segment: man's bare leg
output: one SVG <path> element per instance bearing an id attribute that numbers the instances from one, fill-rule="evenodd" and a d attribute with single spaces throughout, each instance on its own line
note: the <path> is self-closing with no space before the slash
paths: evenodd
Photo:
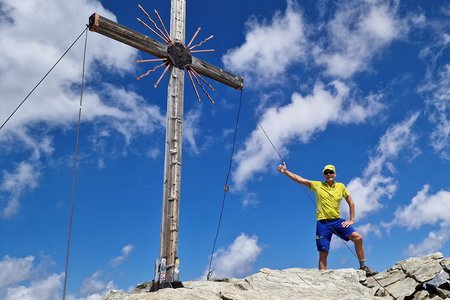
<path id="1" fill-rule="evenodd" d="M 323 251 L 319 251 L 319 270 L 327 270 L 327 262 L 328 252 Z"/>

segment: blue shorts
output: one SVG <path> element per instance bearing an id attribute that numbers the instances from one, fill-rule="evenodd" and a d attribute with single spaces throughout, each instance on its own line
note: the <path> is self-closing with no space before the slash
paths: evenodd
<path id="1" fill-rule="evenodd" d="M 352 226 L 346 228 L 342 227 L 342 224 L 345 220 L 341 218 L 336 219 L 320 220 L 317 221 L 316 232 L 316 243 L 318 251 L 323 251 L 328 252 L 329 250 L 331 240 L 333 233 L 337 235 L 344 240 L 346 241 L 350 240 L 348 238 L 352 233 L 356 231 Z"/>

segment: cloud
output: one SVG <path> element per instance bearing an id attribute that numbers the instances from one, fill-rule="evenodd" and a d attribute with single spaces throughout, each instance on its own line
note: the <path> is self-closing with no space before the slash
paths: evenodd
<path id="1" fill-rule="evenodd" d="M 377 225 L 369 223 L 362 225 L 356 227 L 356 230 L 360 233 L 365 237 L 366 237 L 371 233 L 375 234 L 377 237 L 381 237 L 382 235 L 380 227 Z"/>
<path id="2" fill-rule="evenodd" d="M 450 64 L 447 64 L 441 68 L 436 77 L 431 78 L 424 89 L 426 88 L 430 93 L 427 100 L 427 104 L 430 109 L 428 111 L 428 116 L 430 121 L 435 127 L 431 134 L 431 145 L 438 154 L 443 158 L 450 161 L 450 117 L 449 119 L 450 111 Z"/>
<path id="3" fill-rule="evenodd" d="M 355 219 L 359 221 L 371 213 L 380 209 L 382 206 L 381 200 L 385 198 L 392 198 L 398 187 L 393 177 L 386 177 L 378 174 L 370 177 L 356 178 L 351 180 L 347 187 L 350 192 L 356 207 L 355 215 Z M 341 209 L 344 215 L 348 215 L 348 209 Z M 342 201 L 341 205 L 346 205 L 345 201 Z"/>
<path id="4" fill-rule="evenodd" d="M 31 277 L 33 270 L 33 266 L 34 256 L 28 256 L 24 258 L 17 258 L 6 256 L 0 261 L 0 288 L 2 289 L 10 285 L 26 280 Z"/>
<path id="5" fill-rule="evenodd" d="M 116 267 L 121 264 L 129 257 L 130 253 L 134 250 L 134 246 L 132 244 L 128 244 L 122 248 L 122 255 L 121 255 L 110 260 L 110 264 L 112 267 Z"/>
<path id="6" fill-rule="evenodd" d="M 0 215 L 1 219 L 7 219 L 12 217 L 18 213 L 20 206 L 20 198 L 23 192 L 36 188 L 40 174 L 39 166 L 35 163 L 26 162 L 17 163 L 15 170 L 11 172 L 5 170 L 2 175 L 2 179 L 0 182 L 0 192 L 10 195 L 6 199 L 0 202 L 1 206 Z M 7 202 L 3 206 L 3 202 Z"/>
<path id="7" fill-rule="evenodd" d="M 186 113 L 184 123 L 183 133 L 183 137 L 186 141 L 188 146 L 190 146 L 190 150 L 195 154 L 199 154 L 200 152 L 196 142 L 196 137 L 199 133 L 200 129 L 198 125 L 200 119 L 201 113 L 199 109 L 193 109 Z"/>
<path id="8" fill-rule="evenodd" d="M 406 227 L 408 230 L 417 229 L 427 225 L 430 226 L 437 226 L 436 230 L 430 231 L 427 236 L 422 242 L 415 244 L 409 244 L 405 254 L 413 256 L 420 256 L 435 252 L 441 249 L 450 238 L 450 190 L 440 190 L 434 194 L 429 193 L 430 189 L 430 185 L 424 185 L 422 189 L 413 197 L 408 205 L 398 207 L 394 214 L 394 219 L 382 225 L 389 230 L 394 226 Z"/>
<path id="9" fill-rule="evenodd" d="M 101 278 L 102 274 L 101 272 L 95 272 L 92 276 L 83 281 L 82 285 L 80 289 L 82 297 L 75 299 L 80 300 L 103 300 L 106 294 L 110 291 L 116 289 L 113 280 L 107 281 Z"/>
<path id="10" fill-rule="evenodd" d="M 261 253 L 262 249 L 258 244 L 258 238 L 255 236 L 249 236 L 243 233 L 241 233 L 227 249 L 219 249 L 214 255 L 213 266 L 212 266 L 214 278 L 230 278 L 239 276 L 251 272 L 253 264 L 256 260 L 257 256 Z M 205 278 L 208 271 L 207 269 L 202 277 Z"/>
<path id="11" fill-rule="evenodd" d="M 73 40 L 84 28 L 90 14 L 96 11 L 109 18 L 115 20 L 114 16 L 103 8 L 99 2 L 93 1 L 85 1 L 75 2 L 68 5 L 40 0 L 31 2 L 21 3 L 10 1 L 3 2 L 2 8 L 3 12 L 7 17 L 0 19 L 0 43 L 2 50 L 0 54 L 0 67 L 9 71 L 0 73 L 0 89 L 4 100 L 0 104 L 0 120 L 5 120 L 7 116 L 32 87 L 36 84 L 68 47 Z M 77 86 L 81 79 L 82 69 L 81 63 L 83 54 L 82 49 L 83 43 L 79 42 L 64 58 L 61 64 L 57 66 L 45 82 L 45 86 L 40 86 L 3 130 L 11 131 L 34 122 L 45 122 L 49 124 L 64 125 L 74 122 L 79 100 L 79 90 Z M 132 60 L 136 55 L 137 51 L 131 48 L 93 33 L 89 38 L 89 49 L 90 55 L 87 56 L 87 74 L 93 74 L 98 71 L 100 66 L 108 68 L 110 72 L 122 73 L 131 71 L 134 64 Z M 53 16 L 50 20 L 47 15 Z"/>
<path id="12" fill-rule="evenodd" d="M 37 299 L 56 300 L 61 299 L 62 292 L 61 294 L 62 285 L 64 277 L 64 273 L 59 274 L 53 274 L 41 280 L 32 281 L 29 286 L 20 286 L 8 287 L 5 292 L 3 300 L 39 300 Z"/>
<path id="13" fill-rule="evenodd" d="M 268 108 L 262 115 L 259 122 L 270 138 L 272 142 L 283 156 L 287 153 L 287 145 L 293 142 L 300 141 L 304 143 L 308 142 L 314 134 L 324 131 L 330 123 L 344 124 L 359 123 L 380 112 L 383 106 L 379 103 L 380 97 L 371 96 L 364 99 L 360 99 L 358 104 L 350 95 L 350 88 L 345 84 L 339 81 L 335 81 L 327 86 L 321 83 L 316 83 L 311 94 L 304 96 L 294 92 L 290 103 L 284 106 Z M 244 149 L 239 150 L 234 158 L 237 164 L 236 169 L 233 173 L 233 180 L 240 189 L 249 180 L 255 178 L 255 174 L 263 172 L 279 158 L 268 140 L 260 128 L 256 128 L 245 142 Z"/>
<path id="14" fill-rule="evenodd" d="M 48 257 L 44 257 L 44 260 L 37 266 L 33 265 L 36 263 L 35 257 L 31 256 L 20 258 L 5 256 L 0 261 L 0 299 L 9 300 L 60 300 L 63 292 L 64 273 L 56 273 L 48 274 L 48 268 L 53 264 L 48 264 Z M 109 291 L 115 289 L 114 281 L 105 279 L 102 272 L 98 271 L 82 282 L 80 289 L 80 297 L 73 294 L 67 294 L 67 300 L 102 300 Z M 125 253 L 132 251 L 126 246 L 123 251 Z"/>
<path id="15" fill-rule="evenodd" d="M 258 206 L 259 202 L 258 197 L 256 193 L 247 193 L 244 197 L 241 202 L 243 208 L 254 207 Z"/>
<path id="16" fill-rule="evenodd" d="M 425 185 L 411 200 L 410 204 L 406 206 L 401 206 L 396 210 L 395 214 L 394 224 L 411 229 L 415 229 L 425 225 L 431 225 L 450 226 L 450 191 L 446 190 L 441 190 L 434 194 L 429 195 L 430 185 Z"/>
<path id="17" fill-rule="evenodd" d="M 367 176 L 380 173 L 382 168 L 387 166 L 388 162 L 398 157 L 402 150 L 409 150 L 409 160 L 413 160 L 416 156 L 420 154 L 420 149 L 416 146 L 418 138 L 417 134 L 412 129 L 419 116 L 418 111 L 404 121 L 394 125 L 387 129 L 386 133 L 381 138 L 376 150 L 376 154 L 370 158 L 369 164 L 365 170 L 364 175 Z"/>
<path id="18" fill-rule="evenodd" d="M 17 258 L 6 256 L 0 261 L 0 298 L 6 300 L 21 300 L 25 299 L 34 300 L 42 299 L 55 300 L 60 299 L 62 294 L 61 291 L 64 274 L 54 274 L 41 278 L 40 270 L 34 266 L 35 259 L 33 256 L 29 256 L 22 258 Z"/>
<path id="19" fill-rule="evenodd" d="M 19 212 L 23 192 L 37 187 L 44 165 L 43 160 L 50 160 L 54 150 L 53 137 L 63 131 L 75 128 L 80 101 L 80 86 L 84 43 L 82 38 L 64 57 L 43 83 L 34 92 L 0 132 L 0 149 L 2 154 L 21 153 L 17 160 L 2 165 L 3 177 L 0 182 L 1 218 L 10 218 Z M 85 27 L 89 16 L 95 11 L 115 22 L 115 16 L 104 8 L 99 1 L 77 1 L 68 3 L 39 0 L 28 2 L 9 1 L 2 1 L 0 12 L 0 69 L 6 71 L 0 73 L 0 89 L 2 96 L 0 103 L 0 123 L 4 121 L 28 93 L 57 60 Z M 118 137 L 124 139 L 126 148 L 138 135 L 151 133 L 165 128 L 165 116 L 161 114 L 158 106 L 148 104 L 143 97 L 132 91 L 118 85 L 114 86 L 103 80 L 103 75 L 106 71 L 109 77 L 132 76 L 136 67 L 134 60 L 138 54 L 137 50 L 95 33 L 88 33 L 88 54 L 86 58 L 86 84 L 83 98 L 82 121 L 95 131 L 91 140 L 93 144 L 90 149 L 99 150 L 101 154 L 110 155 L 115 152 L 106 145 L 106 137 Z M 102 157 L 98 162 L 99 169 L 105 167 L 106 160 Z M 12 180 L 17 184 L 14 188 L 9 187 Z"/>
<path id="20" fill-rule="evenodd" d="M 406 32 L 407 28 L 406 24 L 396 16 L 397 10 L 397 5 L 391 6 L 385 2 L 379 1 L 347 1 L 338 3 L 337 10 L 332 20 L 326 25 L 328 38 L 324 44 L 318 44 L 314 47 L 313 54 L 316 63 L 325 67 L 325 74 L 341 78 L 349 78 L 356 73 L 368 69 L 370 60 L 379 52 L 393 41 L 401 37 Z"/>
<path id="21" fill-rule="evenodd" d="M 386 198 L 391 199 L 394 195 L 398 188 L 398 184 L 394 178 L 385 175 L 386 170 L 394 174 L 395 169 L 392 163 L 401 153 L 410 160 L 414 159 L 420 152 L 416 145 L 418 137 L 413 129 L 420 113 L 414 113 L 403 121 L 389 127 L 380 139 L 375 151 L 369 159 L 369 162 L 363 173 L 362 177 L 357 177 L 351 180 L 347 186 L 351 194 L 356 207 L 355 218 L 358 220 L 362 219 L 371 213 L 378 210 L 383 206 L 381 201 Z M 343 209 L 343 213 L 347 215 L 347 210 Z"/>
<path id="22" fill-rule="evenodd" d="M 437 231 L 431 231 L 425 239 L 421 243 L 417 244 L 409 244 L 406 252 L 407 256 L 418 257 L 430 254 L 436 252 L 441 249 L 450 237 L 449 231 L 450 227 L 444 227 Z"/>
<path id="23" fill-rule="evenodd" d="M 265 20 L 260 22 L 254 18 L 247 22 L 247 31 L 245 35 L 245 42 L 239 47 L 230 50 L 223 56 L 222 60 L 225 66 L 231 70 L 245 76 L 247 82 L 254 84 L 269 84 L 280 80 L 278 76 L 283 76 L 287 68 L 291 65 L 305 59 L 306 45 L 306 40 L 302 15 L 297 6 L 296 2 L 288 0 L 286 10 L 283 14 L 277 10 L 270 23 Z"/>

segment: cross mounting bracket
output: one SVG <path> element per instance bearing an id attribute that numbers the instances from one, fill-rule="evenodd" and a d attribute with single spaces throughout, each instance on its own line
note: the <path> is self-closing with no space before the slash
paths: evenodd
<path id="1" fill-rule="evenodd" d="M 167 53 L 173 65 L 178 68 L 182 70 L 186 69 L 188 67 L 192 64 L 192 56 L 190 51 L 186 46 L 179 42 L 172 42 L 168 45 L 167 49 Z"/>

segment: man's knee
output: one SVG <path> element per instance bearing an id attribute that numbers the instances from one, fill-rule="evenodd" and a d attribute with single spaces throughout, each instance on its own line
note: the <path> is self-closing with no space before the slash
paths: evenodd
<path id="1" fill-rule="evenodd" d="M 354 242 L 356 243 L 359 242 L 361 243 L 363 240 L 363 239 L 362 235 L 357 232 L 353 232 L 348 238 Z"/>
<path id="2" fill-rule="evenodd" d="M 326 259 L 328 256 L 328 251 L 319 251 L 319 257 L 322 259 Z"/>

